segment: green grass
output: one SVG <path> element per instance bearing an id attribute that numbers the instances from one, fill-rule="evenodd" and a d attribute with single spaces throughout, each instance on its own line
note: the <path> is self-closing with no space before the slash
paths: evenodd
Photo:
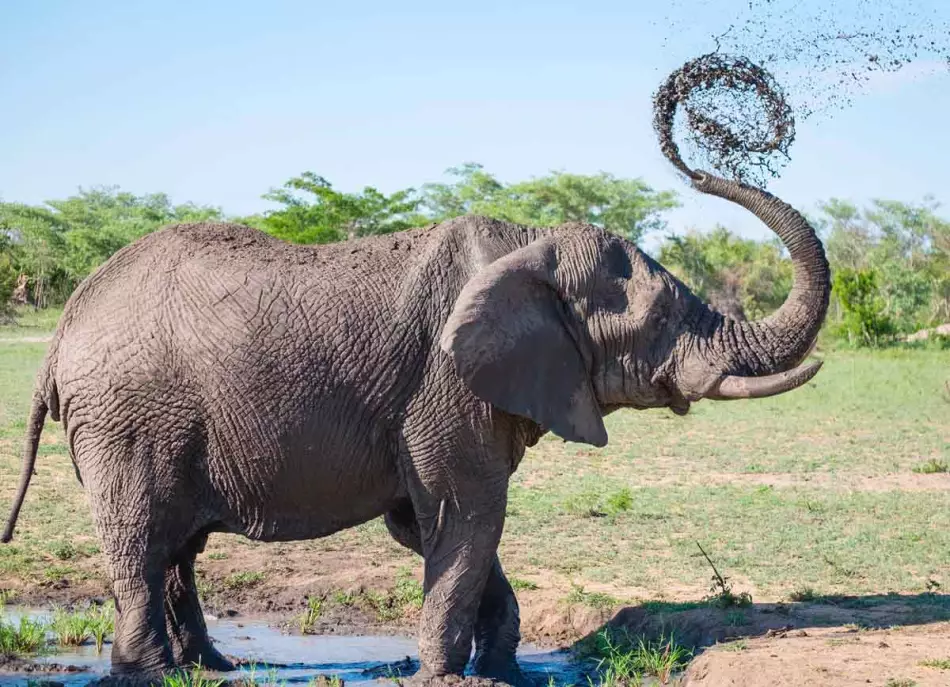
<path id="1" fill-rule="evenodd" d="M 567 604 L 581 604 L 602 611 L 609 611 L 619 604 L 619 600 L 608 594 L 601 592 L 592 592 L 586 591 L 584 587 L 576 584 L 572 584 L 572 588 L 566 599 Z"/>
<path id="2" fill-rule="evenodd" d="M 56 635 L 59 646 L 80 646 L 91 637 L 90 625 L 85 613 L 79 612 L 70 612 L 64 609 L 56 609 L 50 624 L 50 630 Z"/>
<path id="3" fill-rule="evenodd" d="M 536 590 L 540 587 L 534 582 L 509 575 L 508 579 L 511 586 L 514 591 L 530 590 Z"/>
<path id="4" fill-rule="evenodd" d="M 41 652 L 46 648 L 47 642 L 46 637 L 47 625 L 41 621 L 22 616 L 16 624 L 12 622 L 0 619 L 0 655 L 13 656 L 33 655 Z"/>
<path id="5" fill-rule="evenodd" d="M 37 310 L 29 306 L 16 308 L 14 314 L 14 323 L 0 325 L 0 339 L 50 336 L 55 330 L 62 313 L 62 308 L 52 308 Z"/>
<path id="6" fill-rule="evenodd" d="M 941 670 L 950 671 L 950 658 L 945 659 L 934 659 L 922 661 L 919 665 L 923 667 L 935 668 Z"/>
<path id="7" fill-rule="evenodd" d="M 913 472 L 920 474 L 932 474 L 947 473 L 950 469 L 950 464 L 946 461 L 933 458 L 924 463 L 913 468 Z"/>
<path id="8" fill-rule="evenodd" d="M 595 683 L 601 687 L 626 687 L 632 685 L 641 685 L 644 677 L 655 677 L 665 685 L 674 674 L 684 669 L 692 656 L 692 652 L 677 644 L 672 637 L 649 641 L 641 637 L 635 637 L 626 632 L 604 629 L 582 647 L 576 658 L 581 661 L 596 662 L 594 671 L 598 678 L 598 683 L 588 679 L 592 687 Z"/>
<path id="9" fill-rule="evenodd" d="M 265 574 L 259 571 L 241 571 L 243 572 L 234 573 L 226 577 L 223 583 L 224 589 L 232 591 L 251 587 L 255 586 L 264 580 Z"/>
<path id="10" fill-rule="evenodd" d="M 80 646 L 90 639 L 94 640 L 98 652 L 101 653 L 105 640 L 114 630 L 114 607 L 111 601 L 101 606 L 93 606 L 87 609 L 78 611 L 70 611 L 60 608 L 55 610 L 48 629 L 56 636 L 57 642 L 60 646 Z"/>
<path id="11" fill-rule="evenodd" d="M 364 591 L 362 597 L 363 603 L 376 613 L 377 619 L 383 622 L 389 622 L 399 620 L 411 612 L 422 608 L 424 600 L 423 586 L 413 578 L 410 568 L 401 568 L 397 574 L 395 584 L 389 592 Z"/>
<path id="12" fill-rule="evenodd" d="M 302 634 L 306 634 L 312 632 L 314 626 L 321 616 L 323 608 L 323 597 L 308 596 L 306 600 L 307 602 L 307 608 L 302 615 L 300 619 L 300 630 Z"/>
<path id="13" fill-rule="evenodd" d="M 221 687 L 227 683 L 227 680 L 222 678 L 208 678 L 200 666 L 190 670 L 178 670 L 170 674 L 164 675 L 162 679 L 162 687 Z"/>

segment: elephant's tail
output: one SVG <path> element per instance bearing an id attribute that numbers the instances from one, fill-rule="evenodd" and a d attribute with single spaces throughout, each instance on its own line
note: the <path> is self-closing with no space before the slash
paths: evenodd
<path id="1" fill-rule="evenodd" d="M 49 408 L 46 401 L 41 393 L 37 392 L 34 396 L 27 427 L 27 433 L 23 452 L 20 482 L 6 527 L 0 541 L 6 543 L 11 541 L 16 522 L 35 468 L 36 458 L 41 435 Z"/>

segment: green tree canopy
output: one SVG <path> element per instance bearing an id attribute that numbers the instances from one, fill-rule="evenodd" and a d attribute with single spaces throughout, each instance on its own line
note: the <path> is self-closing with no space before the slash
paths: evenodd
<path id="1" fill-rule="evenodd" d="M 837 199 L 821 204 L 817 223 L 823 233 L 832 270 L 847 270 L 862 275 L 861 290 L 863 302 L 879 304 L 881 309 L 879 316 L 891 320 L 893 331 L 906 332 L 950 321 L 950 223 L 938 216 L 939 205 L 931 198 L 925 198 L 923 202 L 914 204 L 887 200 L 874 200 L 869 208 L 860 210 L 851 204 Z M 837 307 L 846 307 L 840 300 Z"/>
<path id="2" fill-rule="evenodd" d="M 413 189 L 407 189 L 388 196 L 371 187 L 366 187 L 358 194 L 344 193 L 333 189 L 330 183 L 321 176 L 308 171 L 286 182 L 282 188 L 272 190 L 262 197 L 279 204 L 281 208 L 250 219 L 254 225 L 283 240 L 299 244 L 326 243 L 379 234 L 385 234 L 407 229 L 425 222 L 417 212 L 420 202 Z"/>
<path id="3" fill-rule="evenodd" d="M 673 191 L 656 192 L 641 179 L 619 179 L 610 174 L 582 175 L 555 172 L 543 177 L 513 184 L 504 184 L 488 173 L 479 164 L 469 163 L 447 171 L 456 180 L 451 183 L 432 183 L 422 186 L 422 206 L 427 217 L 439 221 L 466 214 L 483 215 L 522 224 L 541 226 L 554 226 L 568 222 L 584 222 L 596 225 L 636 242 L 646 233 L 664 228 L 665 224 L 661 213 L 679 205 Z"/>
<path id="4" fill-rule="evenodd" d="M 741 238 L 722 226 L 704 234 L 693 230 L 682 236 L 669 236 L 661 246 L 659 252 L 659 261 L 690 286 L 698 296 L 707 300 L 719 310 L 734 317 L 755 319 L 762 317 L 780 306 L 791 288 L 792 278 L 791 264 L 778 240 L 760 241 Z"/>
<path id="5" fill-rule="evenodd" d="M 52 200 L 37 206 L 14 203 L 0 203 L 0 230 L 6 238 L 5 253 L 18 271 L 30 275 L 36 300 L 42 302 L 64 300 L 80 281 L 123 246 L 167 224 L 221 218 L 220 209 L 189 204 L 173 205 L 167 195 L 160 193 L 137 196 L 114 187 L 100 187 L 87 190 L 80 189 L 77 194 L 63 200 Z"/>

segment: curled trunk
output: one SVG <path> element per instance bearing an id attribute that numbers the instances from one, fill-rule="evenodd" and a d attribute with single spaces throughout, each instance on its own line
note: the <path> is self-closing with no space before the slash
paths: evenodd
<path id="1" fill-rule="evenodd" d="M 811 378 L 818 368 L 814 366 L 799 370 L 796 374 L 777 377 L 798 365 L 811 351 L 827 311 L 831 289 L 829 266 L 821 243 L 812 227 L 797 210 L 764 190 L 704 173 L 691 174 L 697 190 L 735 202 L 754 214 L 779 236 L 789 252 L 793 264 L 794 284 L 786 300 L 778 310 L 764 319 L 751 322 L 739 321 L 720 315 L 704 346 L 724 375 L 740 377 L 757 377 L 776 374 L 775 379 L 755 385 L 724 381 L 720 388 L 721 397 L 742 397 L 770 395 L 798 385 L 803 377 Z"/>

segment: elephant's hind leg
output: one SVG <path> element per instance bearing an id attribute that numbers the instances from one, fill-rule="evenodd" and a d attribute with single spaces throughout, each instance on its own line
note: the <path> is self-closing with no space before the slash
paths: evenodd
<path id="1" fill-rule="evenodd" d="M 180 666 L 198 664 L 210 670 L 224 672 L 234 670 L 234 665 L 215 649 L 209 637 L 195 582 L 195 560 L 198 553 L 203 550 L 207 535 L 198 533 L 173 559 L 165 575 L 165 605 L 166 625 L 175 663 Z"/>
<path id="2" fill-rule="evenodd" d="M 165 428 L 166 432 L 137 432 L 120 418 L 107 417 L 87 422 L 75 435 L 73 448 L 89 494 L 96 526 L 110 569 L 116 612 L 111 672 L 116 675 L 156 676 L 176 667 L 166 620 L 166 573 L 174 558 L 195 531 L 194 507 L 182 466 L 193 453 L 192 435 L 183 429 Z"/>

